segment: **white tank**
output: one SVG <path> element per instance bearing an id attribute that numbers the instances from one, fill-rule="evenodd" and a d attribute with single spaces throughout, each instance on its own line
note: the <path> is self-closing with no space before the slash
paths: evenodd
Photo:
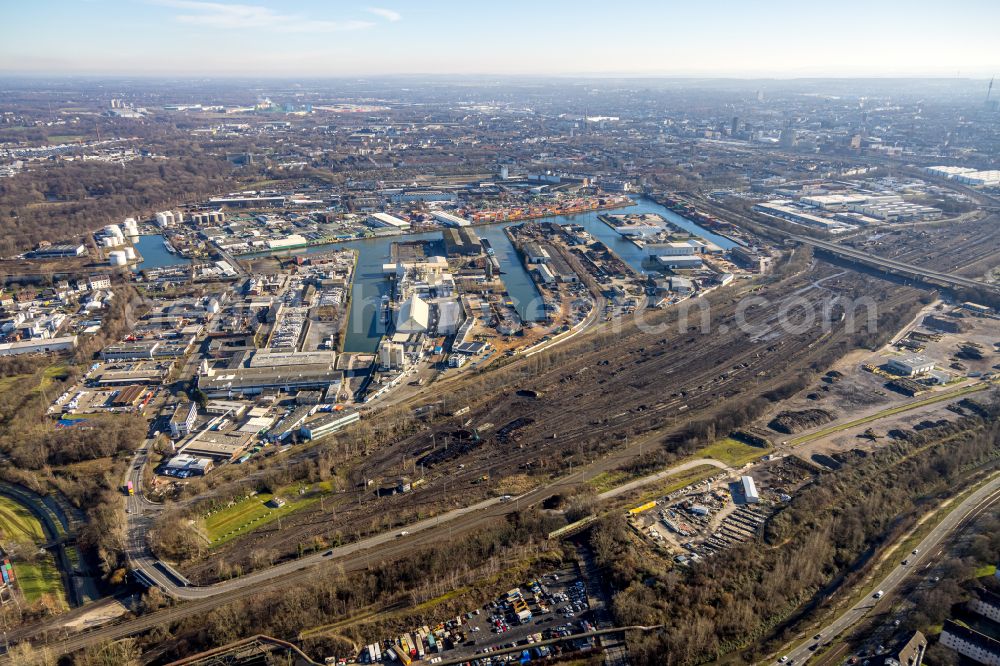
<path id="1" fill-rule="evenodd" d="M 110 224 L 105 227 L 104 229 L 107 235 L 115 236 L 120 237 L 124 237 L 121 229 L 118 225 Z"/>
<path id="2" fill-rule="evenodd" d="M 138 228 L 136 220 L 133 218 L 125 218 L 124 225 L 127 235 L 132 236 L 138 236 Z"/>
<path id="3" fill-rule="evenodd" d="M 115 266 L 123 266 L 127 265 L 128 260 L 124 251 L 114 251 L 108 254 L 110 265 Z"/>
<path id="4" fill-rule="evenodd" d="M 101 242 L 104 247 L 114 247 L 115 238 L 107 236 L 101 239 Z"/>
<path id="5" fill-rule="evenodd" d="M 135 261 L 137 258 L 137 254 L 134 247 L 130 246 L 126 246 L 124 250 L 126 257 L 129 261 Z"/>

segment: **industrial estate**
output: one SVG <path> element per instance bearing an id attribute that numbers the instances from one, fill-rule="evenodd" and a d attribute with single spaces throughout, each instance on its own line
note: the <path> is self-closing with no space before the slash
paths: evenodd
<path id="1" fill-rule="evenodd" d="M 681 82 L 664 80 L 414 81 L 388 79 L 316 82 L 4 80 L 0 102 L 0 582 L 1 662 L 15 664 L 524 664 L 690 665 L 706 663 L 919 665 L 1000 664 L 1000 109 L 990 81 L 825 80 Z"/>

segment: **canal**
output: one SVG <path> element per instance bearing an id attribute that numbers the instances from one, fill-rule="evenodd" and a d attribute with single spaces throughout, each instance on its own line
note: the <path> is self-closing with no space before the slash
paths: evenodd
<path id="1" fill-rule="evenodd" d="M 380 316 L 382 297 L 389 294 L 389 284 L 384 278 L 382 266 L 390 261 L 391 243 L 399 241 L 442 240 L 441 231 L 346 241 L 307 248 L 304 253 L 321 252 L 336 248 L 350 248 L 358 252 L 357 264 L 351 294 L 350 312 L 343 347 L 346 352 L 375 352 L 386 327 Z M 614 211 L 593 211 L 575 215 L 544 218 L 537 221 L 580 225 L 596 238 L 602 241 L 635 270 L 643 272 L 643 263 L 649 253 L 624 239 L 597 217 L 604 212 L 655 213 L 682 228 L 725 249 L 733 247 L 735 242 L 704 229 L 653 201 L 636 197 L 636 205 Z M 542 314 L 542 302 L 540 294 L 514 247 L 503 230 L 507 227 L 521 222 L 505 222 L 473 227 L 478 236 L 490 241 L 501 267 L 503 283 L 518 312 L 524 321 L 539 321 Z"/>

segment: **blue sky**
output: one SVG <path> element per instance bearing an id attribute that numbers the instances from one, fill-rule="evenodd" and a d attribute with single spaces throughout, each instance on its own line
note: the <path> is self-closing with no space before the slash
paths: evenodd
<path id="1" fill-rule="evenodd" d="M 891 76 L 919 75 L 987 77 L 1000 72 L 1000 0 L 839 0 L 835 2 L 772 0 L 600 0 L 465 0 L 326 0 L 0 0 L 0 73 L 301 76 L 358 76 L 407 73 L 694 76 Z"/>

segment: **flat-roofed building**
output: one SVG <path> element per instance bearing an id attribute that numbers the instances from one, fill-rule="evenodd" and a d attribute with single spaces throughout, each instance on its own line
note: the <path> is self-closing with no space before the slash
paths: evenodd
<path id="1" fill-rule="evenodd" d="M 197 457 L 185 454 L 178 454 L 173 457 L 160 468 L 160 474 L 181 478 L 204 475 L 213 467 L 213 461 L 208 458 Z"/>
<path id="2" fill-rule="evenodd" d="M 177 405 L 169 422 L 169 425 L 172 437 L 176 439 L 189 435 L 193 428 L 197 418 L 197 406 L 192 402 L 182 402 Z"/>
<path id="3" fill-rule="evenodd" d="M 180 448 L 179 452 L 198 457 L 205 457 L 217 460 L 230 460 L 243 453 L 253 438 L 252 434 L 235 431 L 225 431 L 205 430 L 189 440 Z"/>
<path id="4" fill-rule="evenodd" d="M 146 386 L 127 386 L 117 391 L 111 400 L 110 405 L 115 408 L 125 408 L 134 407 L 148 395 L 149 390 Z"/>
<path id="5" fill-rule="evenodd" d="M 205 412 L 210 415 L 217 416 L 223 416 L 228 415 L 235 419 L 241 418 L 247 412 L 248 404 L 240 401 L 214 400 L 208 400 L 205 407 Z"/>
<path id="6" fill-rule="evenodd" d="M 437 211 L 433 213 L 433 217 L 438 221 L 447 226 L 454 227 L 463 227 L 470 226 L 470 221 L 464 218 L 442 211 Z"/>
<path id="7" fill-rule="evenodd" d="M 934 367 L 934 362 L 925 357 L 918 355 L 910 355 L 899 357 L 893 357 L 888 360 L 887 365 L 890 371 L 903 376 L 910 377 L 930 372 Z"/>
<path id="8" fill-rule="evenodd" d="M 388 227 L 403 230 L 408 230 L 411 225 L 406 221 L 387 213 L 377 212 L 370 215 L 368 219 L 369 223 L 377 227 Z"/>
<path id="9" fill-rule="evenodd" d="M 41 247 L 28 253 L 28 257 L 44 259 L 49 258 L 71 258 L 84 256 L 87 250 L 83 244 L 58 244 Z"/>
<path id="10" fill-rule="evenodd" d="M 25 340 L 17 342 L 7 343 L 0 344 L 0 356 L 7 356 L 37 353 L 51 353 L 56 352 L 71 351 L 76 348 L 77 340 L 77 336 L 69 336 L 54 338 Z"/>
<path id="11" fill-rule="evenodd" d="M 268 390 L 273 391 L 293 392 L 303 389 L 325 390 L 330 384 L 341 381 L 342 373 L 335 369 L 336 352 L 270 352 L 266 350 L 254 350 L 237 355 L 228 367 L 216 368 L 204 362 L 198 377 L 198 387 L 211 398 L 224 398 L 242 395 L 256 395 Z"/>
<path id="12" fill-rule="evenodd" d="M 318 438 L 335 432 L 345 427 L 350 424 L 360 420 L 360 413 L 356 412 L 336 411 L 324 414 L 313 420 L 307 422 L 302 425 L 300 431 L 303 437 L 310 440 Z"/>

